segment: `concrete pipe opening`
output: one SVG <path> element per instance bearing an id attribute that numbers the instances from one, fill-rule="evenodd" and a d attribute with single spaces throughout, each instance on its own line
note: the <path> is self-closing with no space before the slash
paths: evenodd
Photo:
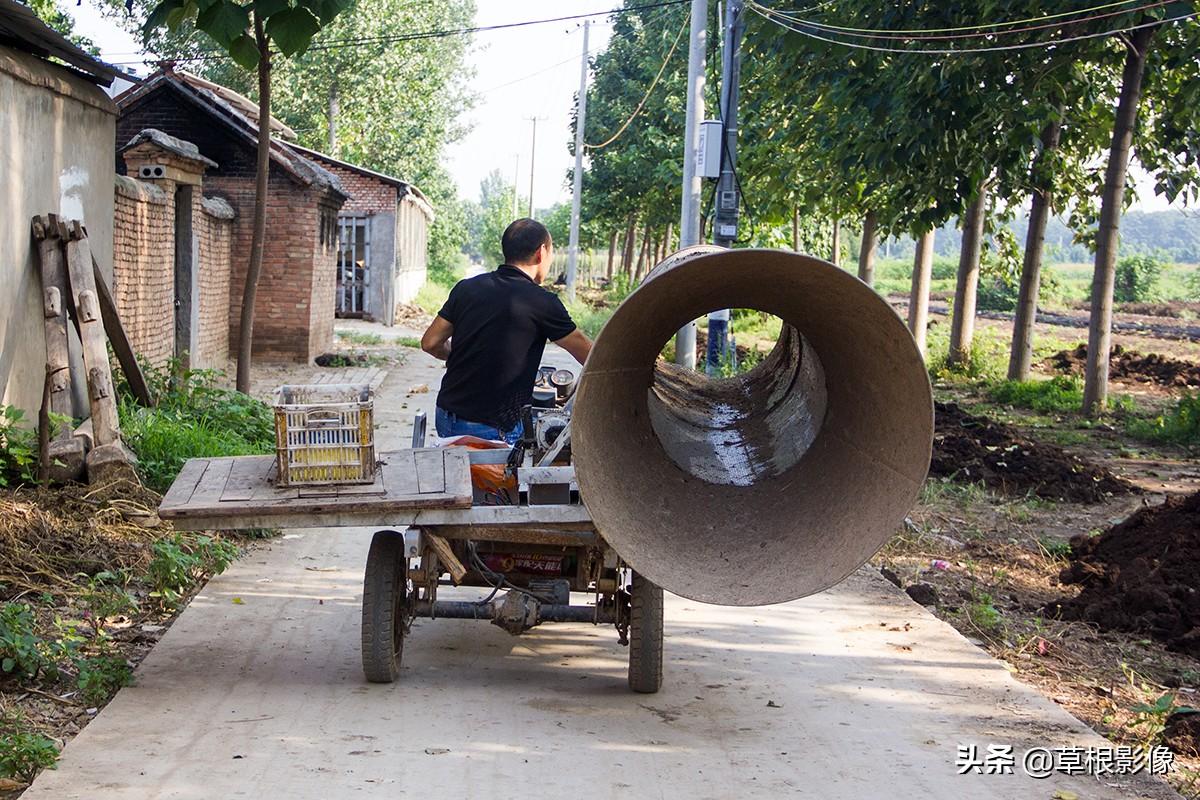
<path id="1" fill-rule="evenodd" d="M 631 566 L 669 591 L 699 601 L 732 605 L 769 604 L 804 597 L 837 583 L 866 561 L 895 531 L 916 498 L 929 463 L 933 423 L 931 391 L 924 364 L 904 324 L 886 302 L 856 278 L 826 262 L 786 251 L 695 247 L 669 256 L 619 307 L 599 335 L 580 381 L 572 423 L 573 451 L 580 491 L 602 536 Z M 782 320 L 780 339 L 762 362 L 739 376 L 715 379 L 662 361 L 657 354 L 680 326 L 717 308 L 755 309 Z"/>

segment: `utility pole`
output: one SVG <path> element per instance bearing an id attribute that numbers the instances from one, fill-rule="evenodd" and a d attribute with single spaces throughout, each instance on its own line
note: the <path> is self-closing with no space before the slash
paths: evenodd
<path id="1" fill-rule="evenodd" d="M 534 116 L 527 119 L 532 122 L 531 156 L 530 163 L 530 188 L 528 200 L 528 217 L 533 218 L 533 200 L 535 165 L 536 143 L 536 134 L 537 122 L 546 119 Z"/>
<path id="2" fill-rule="evenodd" d="M 721 169 L 716 191 L 715 216 L 713 227 L 713 244 L 723 247 L 732 247 L 738 235 L 740 198 L 736 177 L 736 165 L 739 87 L 741 59 L 740 47 L 745 25 L 744 18 L 744 0 L 728 0 L 723 25 L 721 105 L 721 117 L 723 124 L 723 145 L 721 157 Z M 718 371 L 721 358 L 728 348 L 729 309 L 722 309 L 708 314 L 708 341 L 706 371 L 711 375 Z"/>
<path id="3" fill-rule="evenodd" d="M 586 117 L 589 21 L 585 20 L 583 28 L 583 40 L 580 73 L 580 86 L 578 98 L 578 111 L 575 136 L 575 160 L 573 180 L 572 214 L 571 219 L 566 280 L 566 295 L 569 302 L 575 301 L 580 228 L 581 199 L 584 141 L 584 132 Z"/>
<path id="4" fill-rule="evenodd" d="M 512 219 L 515 220 L 518 218 L 519 209 L 518 192 L 519 168 L 519 152 L 514 155 L 514 177 L 512 197 Z"/>
<path id="5" fill-rule="evenodd" d="M 704 115 L 704 99 L 708 0 L 692 0 L 691 10 L 685 131 L 680 228 L 680 249 L 700 243 L 700 210 L 702 187 L 702 178 L 696 174 L 701 122 Z M 690 321 L 676 335 L 675 363 L 693 370 L 696 365 L 696 322 Z"/>

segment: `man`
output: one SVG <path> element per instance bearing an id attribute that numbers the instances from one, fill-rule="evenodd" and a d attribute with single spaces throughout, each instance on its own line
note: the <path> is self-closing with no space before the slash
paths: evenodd
<path id="1" fill-rule="evenodd" d="M 547 339 L 562 347 L 583 365 L 593 344 L 578 328 L 557 296 L 538 286 L 545 279 L 553 259 L 553 244 L 548 230 L 539 222 L 526 218 L 511 223 L 503 234 L 501 244 L 505 262 L 494 271 L 463 280 L 453 287 L 447 300 L 423 336 L 422 350 L 448 363 L 438 396 L 435 423 L 438 437 L 469 435 L 513 444 L 522 437 L 521 409 L 531 401 L 534 382 Z"/>

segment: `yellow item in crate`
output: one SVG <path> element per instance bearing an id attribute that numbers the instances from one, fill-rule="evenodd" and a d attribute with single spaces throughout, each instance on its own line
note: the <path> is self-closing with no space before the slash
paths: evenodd
<path id="1" fill-rule="evenodd" d="M 376 463 L 373 435 L 373 406 L 369 386 L 352 384 L 325 384 L 321 385 L 285 385 L 276 390 L 274 406 L 278 476 L 276 485 L 283 486 L 359 484 L 375 481 Z"/>

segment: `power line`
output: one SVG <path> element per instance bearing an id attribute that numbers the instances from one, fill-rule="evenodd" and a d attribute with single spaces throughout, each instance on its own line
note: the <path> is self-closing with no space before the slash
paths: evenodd
<path id="1" fill-rule="evenodd" d="M 599 144 L 595 145 L 585 144 L 584 147 L 591 150 L 601 149 L 618 139 L 638 115 L 664 73 L 681 39 L 684 32 L 689 26 L 689 18 L 685 18 L 683 23 L 652 82 L 630 116 L 610 138 Z"/>
<path id="2" fill-rule="evenodd" d="M 528 74 L 520 78 L 514 79 L 499 85 L 480 91 L 480 94 L 488 94 L 499 89 L 504 88 L 540 75 L 562 65 L 576 61 L 580 56 L 573 56 L 569 58 Z M 644 23 L 648 26 L 668 18 L 669 14 L 669 9 L 661 12 L 652 19 Z M 600 44 L 586 52 L 589 56 L 606 49 L 607 44 Z"/>
<path id="3" fill-rule="evenodd" d="M 788 30 L 815 40 L 857 49 L 896 54 L 965 55 L 980 53 L 1010 51 L 1040 47 L 1051 47 L 1078 41 L 1092 39 L 1193 18 L 1200 16 L 1200 12 L 1194 12 L 1178 16 L 1135 25 L 1120 27 L 1101 32 L 1062 38 L 1017 44 L 982 47 L 950 48 L 904 48 L 882 47 L 830 38 L 791 25 L 772 17 L 769 9 L 763 9 L 756 3 L 748 3 L 749 7 L 765 19 Z"/>
<path id="4" fill-rule="evenodd" d="M 328 49 L 346 45 L 381 42 L 404 41 L 427 38 L 440 38 L 457 35 L 465 35 L 524 27 L 535 25 L 584 19 L 594 17 L 628 13 L 683 4 L 690 0 L 663 0 L 655 3 L 550 18 L 546 18 L 510 23 L 455 29 L 437 30 L 392 36 L 366 37 L 355 39 L 338 40 L 313 46 L 309 49 Z"/>
<path id="5" fill-rule="evenodd" d="M 559 22 L 614 15 L 675 6 L 690 2 L 690 0 L 662 0 L 653 3 L 550 18 L 545 18 L 485 26 L 434 30 L 388 36 L 364 37 L 317 43 L 309 47 L 309 52 L 378 43 L 393 43 L 467 35 Z M 173 60 L 179 62 L 201 61 L 217 58 L 229 58 L 224 52 L 211 52 L 194 56 L 181 57 Z M 143 59 L 138 61 L 110 62 L 116 65 L 141 64 L 151 59 Z"/>
<path id="6" fill-rule="evenodd" d="M 1157 0 L 1138 7 L 1073 18 L 1068 20 L 1044 23 L 984 33 L 980 32 L 928 35 L 920 31 L 899 31 L 871 33 L 860 33 L 853 29 L 830 25 L 814 21 L 794 19 L 794 23 L 819 29 L 828 33 L 859 38 L 898 41 L 927 41 L 969 39 L 985 39 L 990 40 L 998 37 L 1088 22 L 1118 16 L 1146 11 L 1176 2 L 1176 0 Z"/>
<path id="7" fill-rule="evenodd" d="M 790 20 L 846 32 L 892 34 L 900 33 L 917 35 L 989 29 L 1038 22 L 1081 14 L 1088 14 L 1134 3 L 1142 0 L 1120 0 L 1086 8 L 1041 15 L 1022 19 L 954 27 L 899 31 L 885 29 L 861 28 L 818 23 L 796 16 L 802 13 L 810 13 L 820 8 L 831 4 L 833 0 L 805 9 L 792 10 L 782 9 L 769 9 L 772 13 Z M 1132 12 L 1139 9 L 1128 9 Z"/>

